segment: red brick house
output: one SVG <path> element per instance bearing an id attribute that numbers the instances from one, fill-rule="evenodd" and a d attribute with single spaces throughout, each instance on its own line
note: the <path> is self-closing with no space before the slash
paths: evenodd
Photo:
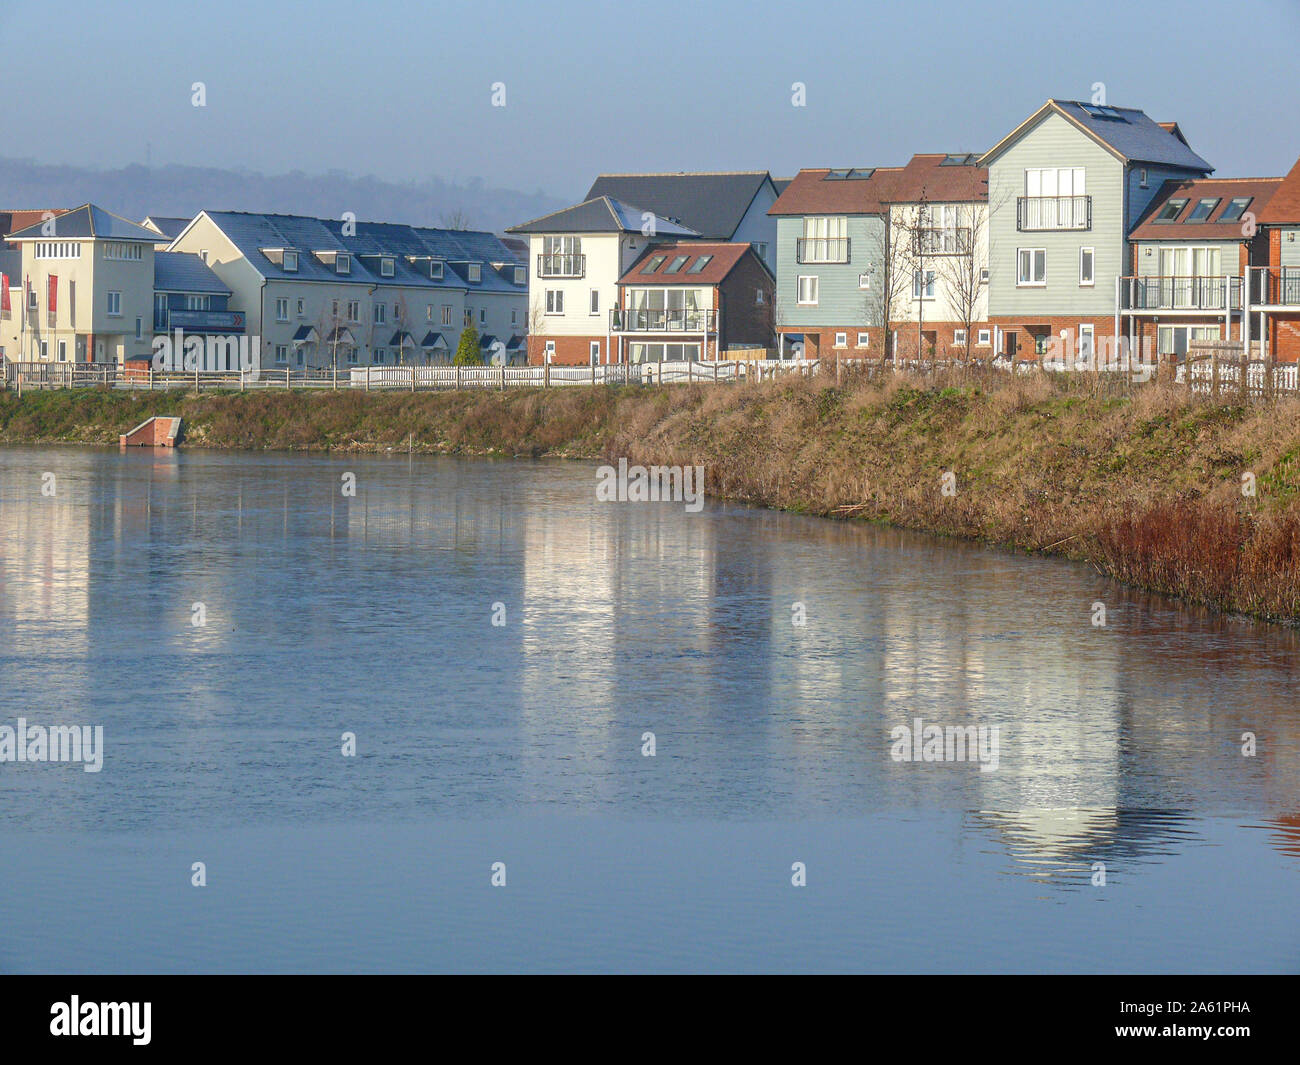
<path id="1" fill-rule="evenodd" d="M 1252 317 L 1251 334 L 1257 345 L 1261 337 L 1266 356 L 1285 362 L 1300 362 L 1300 162 L 1298 160 L 1257 218 L 1267 245 L 1266 263 L 1250 268 L 1249 304 Z"/>

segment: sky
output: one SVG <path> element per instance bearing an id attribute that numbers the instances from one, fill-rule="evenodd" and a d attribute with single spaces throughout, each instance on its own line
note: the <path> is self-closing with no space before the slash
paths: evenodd
<path id="1" fill-rule="evenodd" d="M 344 171 L 402 182 L 438 176 L 578 200 L 599 172 L 764 169 L 785 177 L 802 167 L 899 165 L 916 152 L 980 151 L 990 147 L 1050 97 L 1089 100 L 1104 86 L 1105 103 L 1143 108 L 1156 121 L 1177 120 L 1194 148 L 1225 176 L 1282 175 L 1300 156 L 1300 0 L 1247 0 L 1203 11 L 1183 0 L 1089 0 L 1085 3 L 937 0 L 914 5 L 835 0 L 776 5 L 728 0 L 626 4 L 550 0 L 460 3 L 228 0 L 221 4 L 134 0 L 128 4 L 8 0 L 0 8 L 7 106 L 0 110 L 0 156 L 113 168 L 133 163 L 218 165 L 271 173 Z M 204 106 L 194 106 L 196 82 L 203 83 Z M 796 82 L 804 85 L 804 106 L 796 106 Z"/>

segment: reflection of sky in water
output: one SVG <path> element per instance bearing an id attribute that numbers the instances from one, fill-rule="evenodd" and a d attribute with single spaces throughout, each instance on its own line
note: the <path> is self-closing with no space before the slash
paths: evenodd
<path id="1" fill-rule="evenodd" d="M 55 766 L 0 766 L 0 833 L 223 833 L 253 826 L 471 824 L 505 818 L 652 822 L 680 834 L 696 824 L 702 854 L 744 826 L 858 824 L 850 852 L 888 846 L 919 876 L 947 877 L 959 852 L 986 897 L 1017 881 L 1089 899 L 1092 862 L 1105 862 L 1111 885 L 1215 862 L 1189 892 L 1223 890 L 1245 855 L 1271 854 L 1266 874 L 1294 879 L 1300 854 L 1300 744 L 1295 633 L 1185 609 L 1110 585 L 1090 569 L 900 532 L 718 505 L 691 516 L 679 506 L 596 504 L 591 466 L 431 459 L 7 449 L 0 457 L 0 724 L 26 718 L 104 724 L 109 754 L 101 775 Z M 999 767 L 891 761 L 889 730 L 914 722 L 999 728 Z M 358 759 L 337 755 L 342 731 L 358 733 Z M 40 472 L 56 472 L 58 496 L 40 496 Z M 1108 604 L 1108 627 L 1089 624 L 1094 600 Z M 1258 735 L 1258 756 L 1241 757 L 1241 733 Z M 639 754 L 645 730 L 657 734 L 657 758 Z M 357 473 L 357 498 L 340 494 L 342 473 Z M 505 604 L 507 626 L 490 625 L 493 603 Z M 190 625 L 194 603 L 205 604 L 207 626 Z M 791 624 L 793 603 L 805 604 L 807 627 Z"/>

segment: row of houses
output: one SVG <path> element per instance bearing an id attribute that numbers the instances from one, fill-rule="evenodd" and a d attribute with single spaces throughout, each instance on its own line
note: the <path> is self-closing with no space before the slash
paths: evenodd
<path id="1" fill-rule="evenodd" d="M 726 357 L 728 352 L 774 346 L 782 356 L 950 356 L 1034 360 L 1055 350 L 1087 357 L 1104 341 L 1122 340 L 1148 356 L 1179 358 L 1197 341 L 1238 340 L 1255 354 L 1291 362 L 1300 358 L 1300 163 L 1284 178 L 1217 178 L 1175 122 L 1158 122 L 1136 109 L 1051 99 L 986 152 L 917 154 L 904 165 L 805 169 L 786 181 L 764 172 L 604 175 L 579 204 L 510 229 L 529 241 L 529 360 L 578 363 Z"/>
<path id="2" fill-rule="evenodd" d="M 0 250 L 0 357 L 16 362 L 151 363 L 160 369 L 232 370 L 251 367 L 290 371 L 342 369 L 362 365 L 449 362 L 464 330 L 473 327 L 484 363 L 523 362 L 525 349 L 527 270 L 508 246 L 491 233 L 232 211 L 205 211 L 190 219 L 148 218 L 138 224 L 90 203 L 72 210 L 11 212 L 0 217 L 7 240 Z"/>

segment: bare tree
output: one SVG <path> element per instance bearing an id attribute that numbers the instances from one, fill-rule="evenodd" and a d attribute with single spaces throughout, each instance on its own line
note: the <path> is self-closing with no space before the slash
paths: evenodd
<path id="1" fill-rule="evenodd" d="M 465 231 L 471 229 L 471 220 L 468 214 L 461 208 L 457 208 L 449 212 L 442 213 L 439 217 L 439 227 L 446 230 Z"/>

